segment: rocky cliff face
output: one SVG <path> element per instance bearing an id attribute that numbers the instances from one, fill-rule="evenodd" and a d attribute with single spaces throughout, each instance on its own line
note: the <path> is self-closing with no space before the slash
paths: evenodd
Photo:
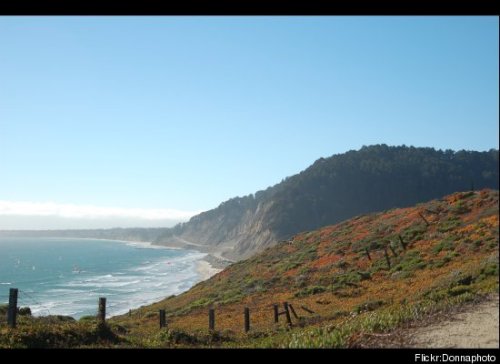
<path id="1" fill-rule="evenodd" d="M 277 239 L 276 235 L 270 230 L 268 222 L 268 212 L 273 204 L 272 200 L 246 205 L 236 203 L 229 211 L 223 212 L 217 209 L 203 213 L 194 217 L 174 234 L 166 234 L 158 239 L 158 243 L 170 245 L 190 245 L 231 260 L 243 259 L 275 243 Z"/>

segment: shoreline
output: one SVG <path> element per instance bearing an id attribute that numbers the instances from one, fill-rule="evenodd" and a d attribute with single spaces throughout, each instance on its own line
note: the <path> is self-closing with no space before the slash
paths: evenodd
<path id="1" fill-rule="evenodd" d="M 149 247 L 156 248 L 161 248 L 177 250 L 193 250 L 191 249 L 185 249 L 178 247 L 172 247 L 164 245 L 157 244 L 153 242 L 149 241 L 126 240 L 117 239 L 95 238 L 68 238 L 64 237 L 60 239 L 76 239 L 91 240 L 108 241 L 112 241 L 124 243 L 131 243 L 141 245 L 145 245 Z"/>
<path id="2" fill-rule="evenodd" d="M 126 293 L 131 297 L 123 297 L 122 293 L 114 297 L 113 306 L 117 306 L 107 312 L 108 317 L 120 316 L 125 314 L 130 310 L 134 311 L 143 306 L 148 306 L 160 302 L 169 296 L 181 294 L 190 289 L 198 283 L 207 280 L 224 269 L 224 268 L 232 262 L 222 260 L 206 252 L 190 248 L 174 247 L 156 244 L 152 242 L 139 241 L 115 239 L 92 238 L 55 237 L 46 239 L 55 240 L 54 246 L 57 246 L 57 241 L 62 241 L 71 240 L 80 241 L 82 247 L 86 246 L 85 240 L 104 243 L 103 248 L 109 243 L 126 246 L 127 244 L 131 249 L 135 248 L 158 249 L 157 254 L 147 253 L 149 255 L 158 257 L 159 261 L 157 262 L 161 267 L 165 267 L 165 261 L 169 264 L 172 259 L 167 253 L 164 259 L 160 250 L 185 251 L 187 259 L 185 262 L 190 263 L 184 268 L 189 275 L 186 279 L 186 284 L 183 284 L 181 288 L 177 288 L 172 292 L 164 288 L 163 292 L 155 290 L 160 296 L 151 295 L 147 287 L 140 289 L 144 291 L 144 295 L 138 296 L 134 292 Z M 48 303 L 44 303 L 50 298 L 47 294 L 38 292 L 43 298 L 36 299 L 44 304 L 29 304 L 35 312 L 33 312 L 33 316 L 40 316 L 55 315 L 68 316 L 77 320 L 86 314 L 88 302 L 84 302 L 81 308 L 69 309 L 70 306 L 60 304 L 60 299 L 55 299 L 57 306 L 54 311 L 50 305 L 51 312 L 47 311 Z M 150 279 L 157 280 L 164 287 L 176 286 L 177 282 L 171 282 L 166 278 L 155 273 L 155 277 Z M 0 280 L 0 287 L 8 287 L 3 289 L 8 289 L 12 284 L 10 280 Z M 111 283 L 118 281 L 122 282 L 122 276 L 116 276 Z M 117 269 L 112 269 L 109 274 L 115 275 Z M 72 274 L 64 279 L 72 280 Z M 79 288 L 82 292 L 91 288 Z M 143 275 L 151 276 L 147 271 Z M 104 282 L 98 282 L 101 286 Z M 103 288 L 95 288 L 98 291 Z M 144 267 L 136 264 L 140 268 Z M 77 280 L 81 278 L 75 276 Z M 142 287 L 142 277 L 140 283 Z M 110 288 L 113 292 L 115 288 Z M 109 283 L 106 279 L 106 284 Z"/>
<path id="3" fill-rule="evenodd" d="M 207 280 L 218 273 L 222 271 L 224 269 L 214 267 L 211 263 L 202 258 L 196 262 L 196 270 L 200 278 L 200 282 L 203 281 Z"/>
<path id="4" fill-rule="evenodd" d="M 199 281 L 205 281 L 223 270 L 233 262 L 210 253 L 205 253 L 207 254 L 196 262 L 196 270 L 201 280 Z M 143 245 L 148 248 L 155 249 L 189 250 L 204 253 L 201 250 L 194 248 L 168 246 L 152 242 L 140 241 L 97 238 L 80 238 L 83 239 L 107 241 L 111 241 L 141 245 Z"/>

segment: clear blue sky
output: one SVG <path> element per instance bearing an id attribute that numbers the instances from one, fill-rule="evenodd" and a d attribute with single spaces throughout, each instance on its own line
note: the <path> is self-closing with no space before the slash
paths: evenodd
<path id="1" fill-rule="evenodd" d="M 499 147 L 499 21 L 496 17 L 0 17 L 0 200 L 84 204 L 122 208 L 167 208 L 190 211 L 211 209 L 228 198 L 256 192 L 300 171 L 319 158 L 376 143 L 458 149 L 485 150 Z"/>

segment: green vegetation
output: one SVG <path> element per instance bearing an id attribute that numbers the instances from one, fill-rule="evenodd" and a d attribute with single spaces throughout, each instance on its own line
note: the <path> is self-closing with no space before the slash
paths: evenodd
<path id="1" fill-rule="evenodd" d="M 295 297 L 304 297 L 317 294 L 320 293 L 324 292 L 328 289 L 326 287 L 318 286 L 310 286 L 312 287 L 308 287 L 300 291 L 295 294 Z"/>
<path id="2" fill-rule="evenodd" d="M 4 329 L 0 330 L 0 348 L 57 348 L 80 347 L 112 347 L 123 342 L 115 333 L 116 327 L 104 325 L 99 325 L 95 323 L 79 323 L 72 321 L 47 322 L 47 320 L 31 318 L 27 321 L 20 320 L 17 329 Z"/>
<path id="3" fill-rule="evenodd" d="M 282 348 L 335 347 L 355 347 L 363 343 L 363 338 L 371 333 L 385 333 L 438 312 L 445 312 L 457 305 L 477 300 L 499 289 L 499 267 L 498 244 L 499 238 L 498 191 L 483 191 L 457 193 L 413 207 L 362 216 L 314 231 L 299 234 L 249 259 L 233 264 L 210 279 L 196 285 L 186 292 L 133 311 L 132 315 L 125 315 L 111 318 L 105 327 L 97 325 L 95 316 L 82 317 L 78 322 L 66 316 L 31 317 L 26 309 L 20 309 L 19 326 L 14 330 L 6 327 L 4 314 L 0 318 L 0 347 L 132 347 L 155 348 L 196 347 L 278 347 Z M 293 307 L 291 328 L 286 324 L 284 316 L 280 316 L 279 323 L 274 323 L 273 304 L 279 304 L 279 312 L 283 311 L 285 301 Z M 215 309 L 216 330 L 209 333 L 207 315 L 208 307 Z M 251 328 L 249 333 L 243 332 L 243 310 L 250 308 Z M 158 309 L 166 309 L 168 328 L 159 330 Z M 457 215 L 456 204 L 464 212 Z M 6 306 L 0 306 L 0 312 L 6 312 Z"/>

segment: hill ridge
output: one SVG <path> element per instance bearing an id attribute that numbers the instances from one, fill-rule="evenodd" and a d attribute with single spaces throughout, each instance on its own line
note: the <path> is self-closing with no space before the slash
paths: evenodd
<path id="1" fill-rule="evenodd" d="M 125 229 L 31 232 L 35 235 L 49 235 L 147 241 L 162 245 L 193 248 L 235 261 L 246 258 L 302 231 L 312 230 L 341 221 L 360 214 L 408 206 L 459 191 L 487 188 L 499 189 L 499 151 L 491 148 L 488 152 L 440 150 L 402 146 L 389 146 L 382 144 L 368 146 L 316 160 L 311 166 L 271 187 L 246 196 L 233 198 L 223 202 L 217 207 L 194 216 L 189 221 L 170 228 L 144 229 Z M 9 232 L 0 232 L 3 236 Z M 19 232 L 24 235 L 29 232 Z"/>

